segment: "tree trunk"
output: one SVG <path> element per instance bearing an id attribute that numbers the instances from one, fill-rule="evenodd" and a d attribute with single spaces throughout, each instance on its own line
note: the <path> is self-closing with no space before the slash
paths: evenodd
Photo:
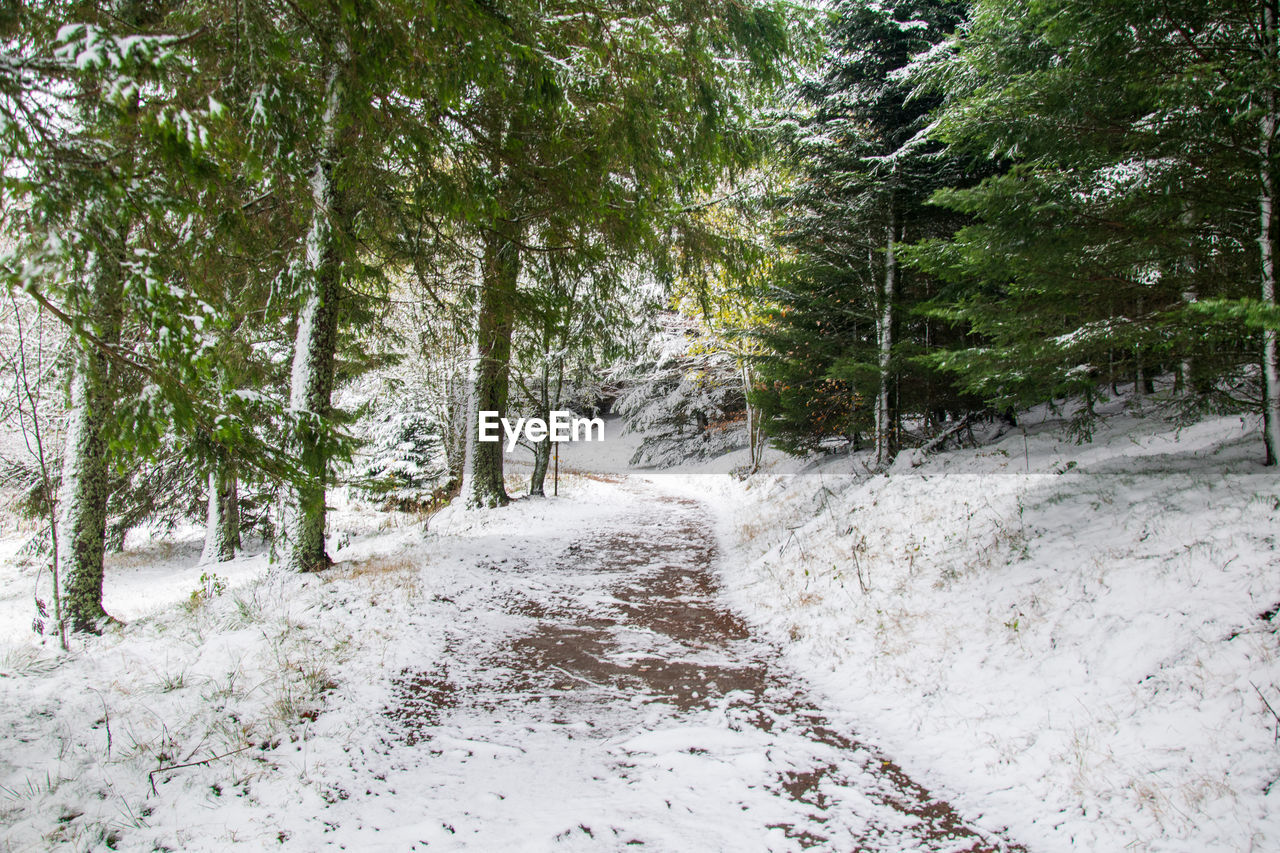
<path id="1" fill-rule="evenodd" d="M 325 550 L 326 507 L 325 502 L 329 452 L 327 442 L 335 364 L 341 290 L 341 255 L 335 228 L 345 211 L 334 183 L 334 169 L 340 155 L 336 127 L 345 92 L 340 68 L 335 65 L 328 72 L 321 153 L 311 181 L 313 212 L 306 247 L 310 286 L 304 297 L 297 328 L 291 375 L 290 408 L 297 419 L 294 448 L 303 478 L 291 491 L 285 515 L 286 563 L 294 571 L 317 571 L 332 564 Z"/>
<path id="2" fill-rule="evenodd" d="M 520 268 L 519 246 L 510 225 L 496 229 L 485 238 L 483 264 L 477 310 L 476 344 L 461 495 L 466 508 L 479 508 L 505 505 L 510 499 L 505 490 L 503 471 L 503 443 L 477 441 L 477 420 L 479 411 L 496 411 L 499 417 L 506 416 L 509 387 L 509 367 L 514 316 L 514 307 Z"/>
<path id="3" fill-rule="evenodd" d="M 529 495 L 534 496 L 545 496 L 545 480 L 550 463 L 552 444 L 549 440 L 534 443 L 534 467 L 530 480 Z M 547 330 L 546 343 L 543 356 L 542 385 L 538 411 L 536 415 L 549 423 L 552 404 L 552 395 L 549 383 L 550 377 L 550 330 Z M 559 401 L 559 386 L 554 396 L 557 406 Z"/>
<path id="4" fill-rule="evenodd" d="M 545 481 L 550 465 L 552 442 L 548 440 L 534 443 L 534 466 L 530 481 L 529 495 L 534 496 L 545 497 Z M 545 413 L 539 416 L 545 417 Z"/>
<path id="5" fill-rule="evenodd" d="M 1134 387 L 1134 400 L 1141 404 L 1147 392 L 1147 378 L 1144 363 L 1145 353 L 1142 344 L 1138 343 L 1134 347 L 1133 351 L 1134 365 L 1133 381 Z M 1145 314 L 1144 300 L 1140 297 L 1136 304 L 1136 313 L 1139 318 L 1143 318 Z"/>
<path id="6" fill-rule="evenodd" d="M 445 414 L 447 425 L 445 444 L 446 457 L 452 484 L 456 486 L 461 480 L 465 455 L 468 415 L 469 386 L 470 376 L 464 365 L 459 371 L 450 373 L 446 388 L 447 401 Z"/>
<path id="7" fill-rule="evenodd" d="M 1194 393 L 1192 378 L 1194 364 L 1190 353 L 1184 353 L 1180 361 L 1175 382 L 1175 393 L 1188 397 Z M 1190 250 L 1179 266 L 1185 281 L 1182 299 L 1185 304 L 1190 305 L 1197 301 L 1197 293 L 1193 282 L 1196 267 Z M 1191 244 L 1196 222 L 1195 210 L 1188 204 L 1181 217 L 1182 224 L 1186 230 L 1186 243 Z"/>
<path id="8" fill-rule="evenodd" d="M 765 444 L 765 435 L 763 423 L 758 409 L 750 402 L 750 395 L 753 388 L 753 377 L 750 365 L 744 362 L 742 369 L 742 375 L 744 394 L 746 399 L 745 408 L 749 448 L 749 472 L 754 474 L 762 463 Z"/>
<path id="9" fill-rule="evenodd" d="M 755 417 L 749 396 L 751 388 L 750 373 L 747 365 L 743 364 L 741 368 L 741 375 L 744 394 L 744 405 L 749 453 L 749 472 L 754 473 L 758 467 L 757 451 L 755 439 Z"/>
<path id="10" fill-rule="evenodd" d="M 109 487 L 107 427 L 114 395 L 108 357 L 98 346 L 74 337 L 70 398 L 60 494 L 61 514 L 58 533 L 65 615 L 73 631 L 99 633 L 109 618 L 102 607 L 103 567 Z M 83 307 L 88 329 L 104 344 L 111 346 L 120 342 L 122 281 L 117 259 L 123 256 L 123 235 L 111 235 L 105 242 L 113 246 L 110 251 L 98 251 L 89 261 Z"/>
<path id="11" fill-rule="evenodd" d="M 237 477 L 234 466 L 224 451 L 220 450 L 216 453 L 208 474 L 208 495 L 206 529 L 201 564 L 233 560 L 240 545 L 240 532 Z"/>
<path id="12" fill-rule="evenodd" d="M 885 273 L 877 326 L 879 381 L 879 388 L 876 404 L 876 442 L 877 464 L 884 465 L 890 462 L 894 450 L 893 446 L 890 399 L 893 307 L 896 288 L 897 263 L 896 258 L 896 218 L 892 213 L 886 235 Z"/>
<path id="13" fill-rule="evenodd" d="M 24 330 L 21 309 L 14 294 L 9 292 L 17 335 L 17 365 L 15 391 L 19 427 L 29 450 L 34 442 L 34 455 L 40 477 L 41 501 L 49 523 L 51 553 L 52 595 L 54 626 L 62 651 L 69 651 L 62 601 L 63 595 L 59 575 L 61 564 L 59 556 L 58 505 L 49 466 L 41 420 L 40 393 L 43 382 L 45 350 L 39 315 L 37 315 L 36 363 L 36 389 L 32 388 L 27 358 L 29 340 Z"/>
<path id="14" fill-rule="evenodd" d="M 564 288 L 559 270 L 552 264 L 553 291 L 562 302 L 557 309 L 548 313 L 544 327 L 543 386 L 540 415 L 549 420 L 550 412 L 560 406 L 564 386 L 566 355 L 569 349 L 571 334 L 570 324 L 577 302 L 576 298 L 582 278 L 575 276 L 570 287 Z M 558 496 L 558 448 L 552 448 L 552 441 L 535 443 L 535 463 L 530 485 L 530 495 L 545 495 L 545 480 L 554 452 L 556 469 L 556 492 Z M 556 382 L 550 384 L 550 370 L 553 347 L 556 348 L 555 363 Z"/>
<path id="15" fill-rule="evenodd" d="M 1275 179 L 1272 161 L 1277 125 L 1277 98 L 1275 86 L 1267 85 L 1265 99 L 1266 109 L 1262 119 L 1260 153 L 1260 177 L 1261 187 L 1259 199 L 1260 227 L 1258 240 L 1261 257 L 1261 298 L 1264 306 L 1274 306 L 1276 289 L 1274 248 L 1275 230 Z M 1277 330 L 1263 329 L 1262 365 L 1264 438 L 1266 449 L 1266 465 L 1275 465 L 1280 459 L 1280 371 L 1277 367 Z M 1263 50 L 1269 69 L 1275 69 L 1277 57 L 1277 12 L 1274 0 L 1263 0 L 1264 36 Z"/>

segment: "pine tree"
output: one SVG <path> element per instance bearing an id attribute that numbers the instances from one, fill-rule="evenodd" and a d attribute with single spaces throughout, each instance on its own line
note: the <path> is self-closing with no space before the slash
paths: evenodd
<path id="1" fill-rule="evenodd" d="M 836 436 L 858 444 L 864 434 L 873 436 L 879 463 L 889 462 L 900 444 L 900 422 L 907 413 L 930 419 L 964 404 L 913 357 L 940 345 L 945 330 L 910 313 L 935 291 L 931 280 L 901 269 L 896 259 L 900 242 L 947 231 L 955 220 L 924 204 L 935 189 L 966 179 L 963 161 L 942 155 L 925 134 L 937 96 L 918 97 L 902 74 L 914 57 L 943 42 L 961 21 L 964 3 L 939 0 L 876 3 L 853 0 L 835 5 L 826 30 L 826 53 L 818 73 L 799 88 L 802 109 L 784 122 L 795 189 L 779 199 L 779 244 L 787 254 L 774 270 L 773 307 L 760 337 L 770 351 L 759 360 L 761 386 L 755 395 L 784 447 L 807 447 Z"/>
<path id="2" fill-rule="evenodd" d="M 286 191 L 303 189 L 302 207 L 308 212 L 292 267 L 278 276 L 296 311 L 286 418 L 290 421 L 287 445 L 294 464 L 282 517 L 286 561 L 295 570 L 312 571 L 329 565 L 325 549 L 326 493 L 336 465 L 351 449 L 340 429 L 345 416 L 331 404 L 335 387 L 364 358 L 350 348 L 345 364 L 340 357 L 360 324 L 370 318 L 368 306 L 385 288 L 385 268 L 368 262 L 371 256 L 396 254 L 395 224 L 414 203 L 414 184 L 431 179 L 443 145 L 452 138 L 442 122 L 451 105 L 489 73 L 493 34 L 503 22 L 488 8 L 425 6 L 412 0 L 372 0 L 336 6 L 328 3 L 277 3 L 261 0 L 247 16 L 238 8 L 220 17 L 239 52 L 231 56 L 226 79 L 250 97 L 233 100 L 249 128 L 256 155 L 277 174 Z"/>
<path id="3" fill-rule="evenodd" d="M 6 173 L 4 192 L 19 211 L 14 222 L 18 243 L 3 265 L 10 286 L 26 292 L 74 331 L 67 436 L 60 490 L 59 553 L 64 611 L 75 631 L 99 631 L 108 619 L 102 607 L 102 573 L 112 458 L 119 447 L 146 453 L 158 434 L 157 413 L 190 421 L 195 408 L 182 383 L 188 373 L 163 366 L 195 362 L 200 343 L 187 318 L 203 313 L 186 292 L 157 273 L 157 260 L 182 237 L 167 226 L 177 205 L 168 181 L 199 171 L 208 111 L 174 111 L 162 80 L 183 61 L 179 38 L 158 31 L 156 10 L 124 4 L 106 9 L 92 4 L 50 3 L 27 6 L 5 24 L 14 26 L 8 46 L 16 56 L 19 71 L 7 93 L 7 105 L 20 117 L 16 126 L 6 122 L 7 160 L 20 166 Z M 146 377 L 143 393 L 131 399 L 118 393 L 128 373 Z"/>
<path id="4" fill-rule="evenodd" d="M 1088 4 L 986 0 L 975 4 L 973 23 L 953 56 L 942 55 L 923 75 L 950 91 L 935 132 L 957 152 L 994 157 L 1005 171 L 976 187 L 938 194 L 938 202 L 977 220 L 949 239 L 910 249 L 911 264 L 950 280 L 956 288 L 936 313 L 969 324 L 975 345 L 938 359 L 973 392 L 1002 407 L 1073 395 L 1085 397 L 1085 418 L 1099 390 L 1129 382 L 1139 396 L 1148 392 L 1157 373 L 1176 371 L 1181 407 L 1222 406 L 1261 361 L 1263 398 L 1274 400 L 1274 346 L 1237 317 L 1248 306 L 1238 301 L 1251 290 L 1269 301 L 1267 258 L 1274 243 L 1267 204 L 1270 167 L 1268 105 L 1277 77 L 1267 3 L 1116 1 Z M 1268 459 L 1274 459 L 1272 430 L 1267 429 Z M 1269 404 L 1257 404 L 1271 424 Z"/>
<path id="5" fill-rule="evenodd" d="M 752 473 L 760 466 L 767 441 L 764 417 L 756 401 L 758 380 L 755 366 L 767 352 L 760 338 L 767 314 L 776 308 L 769 300 L 777 261 L 764 202 L 770 194 L 764 187 L 768 175 L 757 171 L 737 196 L 705 206 L 698 214 L 706 229 L 707 237 L 721 246 L 716 251 L 705 251 L 706 258 L 686 275 L 678 277 L 674 284 L 672 306 L 681 315 L 698 320 L 698 334 L 688 354 L 701 357 L 704 370 L 725 382 L 725 394 L 717 406 L 720 431 L 727 434 L 743 427 L 743 439 L 749 451 L 747 471 Z M 726 375 L 724 364 L 732 365 L 732 376 Z"/>
<path id="6" fill-rule="evenodd" d="M 647 348 L 616 377 L 622 387 L 613 409 L 622 418 L 626 430 L 643 436 L 630 464 L 671 467 L 692 459 L 712 458 L 749 443 L 749 434 L 742 429 L 747 407 L 739 366 L 728 352 L 708 345 L 711 336 L 706 325 L 697 318 L 673 311 L 665 311 L 658 316 L 658 327 Z"/>
<path id="7" fill-rule="evenodd" d="M 711 191 L 727 168 L 747 163 L 756 146 L 743 127 L 760 84 L 776 78 L 790 38 L 777 7 L 736 2 L 637 4 L 622 0 L 586 11 L 570 3 L 562 9 L 503 9 L 510 19 L 510 46 L 505 50 L 508 84 L 488 89 L 462 121 L 480 142 L 480 172 L 459 179 L 491 204 L 475 214 L 483 253 L 476 304 L 476 362 L 469 429 L 473 429 L 478 409 L 505 413 L 509 390 L 509 366 L 523 252 L 584 245 L 594 236 L 614 249 L 640 256 L 658 254 L 676 213 L 698 193 Z M 505 504 L 501 445 L 476 442 L 473 435 L 467 443 L 462 496 L 469 507 Z"/>

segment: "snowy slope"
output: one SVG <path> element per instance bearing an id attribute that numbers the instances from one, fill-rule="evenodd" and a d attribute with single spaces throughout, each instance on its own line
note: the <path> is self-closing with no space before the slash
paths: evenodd
<path id="1" fill-rule="evenodd" d="M 1041 421 L 977 449 L 940 454 L 916 469 L 902 463 L 888 474 L 868 475 L 856 457 L 831 460 L 798 474 L 762 476 L 742 486 L 722 478 L 688 477 L 681 490 L 719 494 L 721 536 L 732 551 L 721 570 L 735 602 L 747 616 L 789 644 L 789 658 L 914 773 L 953 792 L 962 807 L 1009 823 L 1012 835 L 1036 850 L 1280 850 L 1279 721 L 1262 701 L 1280 710 L 1279 566 L 1275 552 L 1280 483 L 1258 460 L 1262 445 L 1254 425 L 1218 417 L 1178 431 L 1159 420 L 1116 416 L 1085 446 L 1065 441 L 1060 421 Z"/>

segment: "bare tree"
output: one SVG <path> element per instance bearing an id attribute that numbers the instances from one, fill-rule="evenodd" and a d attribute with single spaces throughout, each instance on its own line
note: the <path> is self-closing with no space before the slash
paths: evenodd
<path id="1" fill-rule="evenodd" d="M 54 628 L 63 651 L 68 649 L 66 624 L 63 613 L 59 571 L 59 548 L 56 485 L 51 474 L 51 461 L 48 451 L 48 427 L 42 416 L 42 392 L 54 369 L 57 356 L 49 357 L 43 310 L 36 304 L 33 328 L 28 328 L 23 322 L 23 308 L 14 294 L 10 293 L 16 339 L 7 367 L 12 371 L 15 410 L 26 451 L 34 462 L 34 470 L 38 477 L 39 505 L 46 515 L 50 540 Z M 39 595 L 39 574 L 33 594 L 39 615 L 44 616 L 47 612 Z"/>

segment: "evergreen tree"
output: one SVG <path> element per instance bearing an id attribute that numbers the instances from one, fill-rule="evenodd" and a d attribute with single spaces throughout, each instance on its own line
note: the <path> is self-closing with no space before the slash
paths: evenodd
<path id="1" fill-rule="evenodd" d="M 755 184 L 744 186 L 740 196 L 705 207 L 699 214 L 709 234 L 723 245 L 691 274 L 679 277 L 673 286 L 674 308 L 681 315 L 698 319 L 698 334 L 688 354 L 702 358 L 703 372 L 725 382 L 724 395 L 717 419 L 722 432 L 730 433 L 742 425 L 749 454 L 747 470 L 753 473 L 760 464 L 767 441 L 765 421 L 756 401 L 758 381 L 755 367 L 766 351 L 760 337 L 767 313 L 777 307 L 769 301 L 777 258 L 771 238 L 769 217 L 760 210 L 769 194 L 761 187 L 768 177 L 762 172 L 754 176 Z M 724 364 L 732 365 L 731 376 L 723 369 Z"/>
<path id="2" fill-rule="evenodd" d="M 307 212 L 291 266 L 276 278 L 296 314 L 286 415 L 290 425 L 287 446 L 297 465 L 281 515 L 286 561 L 295 570 L 312 571 L 329 565 L 325 549 L 326 495 L 335 464 L 351 451 L 340 429 L 345 417 L 331 403 L 336 385 L 365 362 L 356 339 L 361 325 L 373 319 L 368 305 L 384 291 L 387 264 L 371 263 L 376 258 L 393 258 L 399 249 L 395 227 L 415 203 L 415 184 L 430 179 L 450 134 L 442 122 L 453 104 L 494 69 L 491 38 L 504 22 L 488 7 L 429 7 L 411 0 L 370 0 L 351 4 L 263 2 L 249 18 L 230 8 L 221 18 L 238 48 L 223 79 L 250 94 L 235 101 L 256 144 L 255 154 L 279 174 L 284 196 L 302 189 L 301 208 Z"/>
<path id="3" fill-rule="evenodd" d="M 631 464 L 670 467 L 692 459 L 711 458 L 748 444 L 750 435 L 743 428 L 747 406 L 739 366 L 728 352 L 708 345 L 708 329 L 699 319 L 669 310 L 658 317 L 658 328 L 645 352 L 616 376 L 622 387 L 613 410 L 622 417 L 626 431 L 642 434 L 640 445 L 630 460 Z"/>
<path id="4" fill-rule="evenodd" d="M 475 136 L 478 169 L 459 173 L 466 196 L 486 203 L 474 215 L 482 251 L 476 307 L 476 362 L 469 429 L 474 431 L 477 410 L 507 413 L 511 341 L 518 315 L 520 273 L 526 252 L 585 246 L 599 238 L 613 250 L 651 257 L 661 254 L 679 211 L 698 194 L 712 190 L 726 169 L 748 162 L 756 147 L 743 126 L 761 84 L 777 76 L 789 39 L 780 10 L 770 6 L 734 2 L 638 4 L 620 0 L 585 8 L 570 2 L 557 9 L 508 7 L 510 43 L 505 50 L 507 83 L 486 90 L 458 120 Z M 470 507 L 505 504 L 501 444 L 476 442 L 472 435 L 467 442 L 462 497 Z"/>
<path id="5" fill-rule="evenodd" d="M 1240 300 L 1252 291 L 1268 304 L 1275 298 L 1268 261 L 1274 246 L 1270 185 L 1276 67 L 1273 3 L 1118 1 L 1088 3 L 981 0 L 956 53 L 922 66 L 921 77 L 949 93 L 935 132 L 957 153 L 995 157 L 1006 170 L 975 187 L 938 194 L 939 203 L 976 219 L 951 238 L 910 249 L 910 262 L 956 285 L 935 315 L 969 324 L 975 345 L 937 359 L 972 391 L 1003 407 L 1080 394 L 1090 404 L 1104 383 L 1132 382 L 1136 394 L 1150 393 L 1156 373 L 1175 371 L 1182 406 L 1221 405 L 1246 380 L 1263 391 L 1268 460 L 1275 460 L 1275 335 L 1247 324 L 1272 322 Z"/>
<path id="6" fill-rule="evenodd" d="M 192 321 L 205 313 L 191 295 L 162 274 L 158 260 L 181 245 L 185 235 L 173 226 L 183 207 L 170 188 L 175 180 L 200 174 L 208 109 L 176 110 L 163 81 L 184 63 L 180 37 L 163 34 L 156 8 L 127 5 L 49 3 L 29 5 L 5 23 L 14 27 L 7 44 L 19 59 L 19 78 L 7 92 L 8 106 L 22 116 L 16 128 L 6 123 L 4 196 L 19 210 L 13 221 L 17 244 L 2 265 L 10 286 L 24 291 L 70 327 L 74 333 L 67 435 L 60 489 L 59 556 L 64 612 L 75 631 L 100 631 L 107 618 L 102 608 L 102 570 L 112 458 L 121 447 L 143 454 L 156 443 L 158 418 L 190 423 L 198 413 L 186 386 L 199 367 L 201 343 Z M 132 398 L 119 393 L 127 375 L 144 377 L 139 394 Z"/>
<path id="7" fill-rule="evenodd" d="M 760 387 L 755 396 L 784 447 L 809 447 L 831 436 L 858 441 L 872 434 L 880 463 L 889 462 L 900 443 L 900 420 L 909 413 L 929 420 L 963 404 L 915 356 L 941 345 L 946 331 L 910 312 L 935 292 L 931 279 L 900 269 L 896 258 L 900 242 L 949 231 L 955 220 L 924 204 L 935 189 L 967 179 L 961 161 L 944 155 L 925 135 L 936 97 L 917 97 L 901 74 L 915 56 L 943 42 L 960 22 L 965 4 L 951 0 L 908 0 L 886 3 L 849 0 L 833 7 L 826 33 L 827 52 L 818 73 L 799 88 L 801 108 L 784 122 L 794 189 L 779 199 L 779 243 L 786 255 L 775 269 L 770 312 L 760 336 L 768 351 L 759 361 Z"/>

